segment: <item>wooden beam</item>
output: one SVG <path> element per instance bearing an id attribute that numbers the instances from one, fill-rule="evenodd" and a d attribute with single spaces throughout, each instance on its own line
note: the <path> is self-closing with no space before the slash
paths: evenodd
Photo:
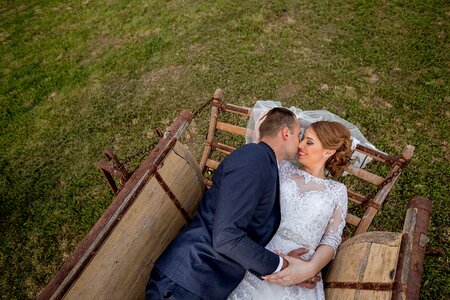
<path id="1" fill-rule="evenodd" d="M 366 202 L 367 197 L 363 195 L 350 190 L 347 191 L 347 192 L 349 200 L 357 204 L 362 204 L 365 200 Z"/>
<path id="2" fill-rule="evenodd" d="M 216 127 L 219 130 L 228 132 L 234 134 L 240 135 L 245 137 L 246 128 L 222 122 L 217 122 Z"/>
<path id="3" fill-rule="evenodd" d="M 220 143 L 216 141 L 214 143 L 214 148 L 223 153 L 228 155 L 236 149 L 236 148 L 233 147 L 225 144 Z"/>
<path id="4" fill-rule="evenodd" d="M 346 220 L 346 222 L 357 227 L 360 222 L 362 220 L 358 217 L 349 213 L 347 213 Z"/>
<path id="5" fill-rule="evenodd" d="M 364 180 L 372 183 L 376 185 L 380 185 L 384 180 L 384 178 L 375 174 L 372 173 L 364 170 L 360 168 L 350 165 L 345 168 L 345 171 Z"/>
<path id="6" fill-rule="evenodd" d="M 219 164 L 219 162 L 214 160 L 208 159 L 206 163 L 206 166 L 211 169 L 216 170 Z"/>

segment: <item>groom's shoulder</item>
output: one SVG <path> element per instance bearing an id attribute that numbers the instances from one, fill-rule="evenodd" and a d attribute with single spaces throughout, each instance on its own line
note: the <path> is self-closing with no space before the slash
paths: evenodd
<path id="1" fill-rule="evenodd" d="M 266 167 L 269 167 L 271 159 L 270 158 L 270 150 L 267 146 L 260 144 L 250 143 L 237 148 L 228 156 L 224 160 L 227 165 L 244 167 L 245 168 L 251 167 L 252 169 L 256 168 L 258 169 Z"/>
<path id="2" fill-rule="evenodd" d="M 269 153 L 269 151 L 268 146 L 266 146 L 260 143 L 256 144 L 257 143 L 249 143 L 238 148 L 231 154 L 233 154 L 237 156 L 247 157 L 249 159 L 255 160 L 263 159 L 267 156 L 265 154 Z"/>

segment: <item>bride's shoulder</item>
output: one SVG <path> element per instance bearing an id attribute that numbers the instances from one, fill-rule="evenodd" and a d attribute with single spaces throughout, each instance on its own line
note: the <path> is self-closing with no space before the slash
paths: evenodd
<path id="1" fill-rule="evenodd" d="M 346 185 L 333 179 L 330 179 L 330 182 L 334 191 L 338 192 L 339 195 L 341 195 L 345 194 L 346 197 L 347 193 L 347 189 Z"/>

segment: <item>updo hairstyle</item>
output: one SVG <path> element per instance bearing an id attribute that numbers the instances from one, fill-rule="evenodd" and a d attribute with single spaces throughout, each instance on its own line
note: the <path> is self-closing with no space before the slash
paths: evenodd
<path id="1" fill-rule="evenodd" d="M 340 177 L 344 171 L 344 168 L 350 164 L 352 152 L 351 145 L 350 132 L 348 128 L 341 124 L 333 121 L 319 121 L 311 124 L 312 128 L 322 144 L 323 148 L 328 149 L 337 150 L 325 163 L 325 169 L 328 170 L 332 177 Z"/>

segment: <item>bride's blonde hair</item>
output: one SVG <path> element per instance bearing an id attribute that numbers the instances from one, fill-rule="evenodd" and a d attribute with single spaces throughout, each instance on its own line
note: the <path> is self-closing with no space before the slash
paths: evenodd
<path id="1" fill-rule="evenodd" d="M 348 128 L 338 122 L 330 121 L 319 121 L 311 124 L 312 128 L 322 144 L 323 148 L 327 149 L 336 150 L 336 152 L 325 162 L 325 169 L 334 177 L 340 177 L 344 171 L 344 167 L 348 166 L 351 160 L 352 151 L 351 148 L 350 132 Z"/>

